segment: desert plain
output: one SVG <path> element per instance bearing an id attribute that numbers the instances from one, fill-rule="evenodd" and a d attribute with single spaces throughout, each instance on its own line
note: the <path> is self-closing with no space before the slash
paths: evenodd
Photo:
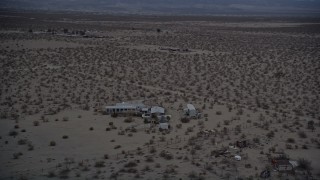
<path id="1" fill-rule="evenodd" d="M 142 179 L 261 179 L 261 172 L 269 170 L 271 179 L 320 179 L 320 19 L 308 17 L 289 17 L 169 16 L 109 15 L 85 13 L 65 13 L 0 11 L 0 78 L 0 179 Z M 159 130 L 158 125 L 146 125 L 142 117 L 130 114 L 120 114 L 116 117 L 105 113 L 105 106 L 132 101 L 140 101 L 149 106 L 160 106 L 165 108 L 166 114 L 171 115 L 169 130 Z M 292 171 L 277 171 L 272 164 L 272 159 L 281 157 L 299 163 Z M 185 118 L 182 111 L 191 102 L 202 115 L 199 119 Z M 235 146 L 236 141 L 247 141 L 246 147 L 240 148 Z M 241 155 L 240 162 L 234 158 Z"/>

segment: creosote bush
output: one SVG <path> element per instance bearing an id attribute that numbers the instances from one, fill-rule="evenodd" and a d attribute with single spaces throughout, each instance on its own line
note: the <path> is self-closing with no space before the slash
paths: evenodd
<path id="1" fill-rule="evenodd" d="M 190 121 L 190 119 L 186 117 L 182 117 L 184 118 L 181 118 L 181 122 L 184 123 L 189 123 Z"/>
<path id="2" fill-rule="evenodd" d="M 300 138 L 307 138 L 307 136 L 305 132 L 303 131 L 299 131 L 298 134 Z"/>
<path id="3" fill-rule="evenodd" d="M 39 126 L 39 121 L 33 121 L 33 125 L 35 126 Z"/>
<path id="4" fill-rule="evenodd" d="M 103 161 L 97 161 L 97 163 L 96 161 L 94 166 L 98 168 L 103 167 L 105 167 L 105 162 Z"/>
<path id="5" fill-rule="evenodd" d="M 14 136 L 14 137 L 18 135 L 18 132 L 13 130 L 12 129 L 9 133 L 9 136 Z"/>
<path id="6" fill-rule="evenodd" d="M 54 141 L 50 141 L 50 144 L 48 145 L 52 146 L 56 146 L 56 142 Z"/>

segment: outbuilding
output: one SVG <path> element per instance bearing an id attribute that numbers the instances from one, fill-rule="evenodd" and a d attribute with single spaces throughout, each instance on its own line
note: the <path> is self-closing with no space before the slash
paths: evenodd
<path id="1" fill-rule="evenodd" d="M 187 104 L 187 108 L 184 109 L 184 111 L 185 115 L 193 118 L 197 118 L 198 116 L 198 114 L 196 108 L 195 109 L 194 105 L 190 104 Z"/>
<path id="2" fill-rule="evenodd" d="M 150 113 L 153 115 L 158 115 L 156 116 L 163 115 L 165 114 L 165 109 L 162 107 L 156 106 L 152 106 L 154 107 L 151 107 Z"/>
<path id="3" fill-rule="evenodd" d="M 293 168 L 293 164 L 291 164 L 289 160 L 275 160 L 274 165 L 275 169 L 277 169 L 279 171 L 292 171 L 294 167 Z"/>
<path id="4" fill-rule="evenodd" d="M 237 155 L 234 156 L 235 160 L 240 161 L 241 161 L 241 156 Z"/>

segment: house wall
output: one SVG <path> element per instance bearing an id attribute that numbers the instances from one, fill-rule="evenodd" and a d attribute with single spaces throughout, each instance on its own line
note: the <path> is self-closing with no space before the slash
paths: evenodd
<path id="1" fill-rule="evenodd" d="M 278 165 L 278 170 L 281 171 L 291 171 L 292 170 L 292 166 L 290 165 Z"/>
<path id="2" fill-rule="evenodd" d="M 195 117 L 197 113 L 196 110 L 189 110 L 189 116 Z"/>

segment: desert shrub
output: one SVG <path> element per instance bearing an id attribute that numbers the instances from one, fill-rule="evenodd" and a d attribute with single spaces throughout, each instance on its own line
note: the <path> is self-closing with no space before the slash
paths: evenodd
<path id="1" fill-rule="evenodd" d="M 295 139 L 293 138 L 288 138 L 287 141 L 289 143 L 295 143 Z"/>
<path id="2" fill-rule="evenodd" d="M 130 123 L 134 121 L 135 120 L 131 117 L 127 118 L 123 121 L 126 123 Z"/>
<path id="3" fill-rule="evenodd" d="M 99 161 L 95 162 L 95 163 L 94 167 L 101 168 L 101 167 L 105 167 L 105 162 L 103 161 Z"/>
<path id="4" fill-rule="evenodd" d="M 298 168 L 302 170 L 309 171 L 312 169 L 311 165 L 311 161 L 309 161 L 305 159 L 301 158 L 303 159 L 299 159 L 298 162 Z"/>
<path id="5" fill-rule="evenodd" d="M 135 133 L 136 131 L 137 133 L 137 129 L 133 127 L 132 127 L 130 131 Z"/>
<path id="6" fill-rule="evenodd" d="M 215 137 L 214 139 L 213 137 L 211 140 L 212 145 L 215 145 L 216 141 Z"/>
<path id="7" fill-rule="evenodd" d="M 191 179 L 196 179 L 197 177 L 197 176 L 196 172 L 192 171 L 188 174 L 188 177 Z"/>
<path id="8" fill-rule="evenodd" d="M 150 171 L 151 169 L 149 165 L 145 165 L 145 168 L 144 166 L 143 171 Z"/>
<path id="9" fill-rule="evenodd" d="M 149 142 L 150 146 L 152 144 L 154 144 L 154 140 L 152 139 L 150 139 Z"/>
<path id="10" fill-rule="evenodd" d="M 47 177 L 50 178 L 56 177 L 55 171 L 52 170 L 48 172 Z"/>
<path id="11" fill-rule="evenodd" d="M 106 131 L 110 131 L 111 130 L 109 126 L 108 128 L 107 126 Z"/>
<path id="12" fill-rule="evenodd" d="M 19 129 L 19 125 L 15 125 L 14 127 L 15 129 Z"/>
<path id="13" fill-rule="evenodd" d="M 266 136 L 271 139 L 272 138 L 273 138 L 275 134 L 273 133 L 275 132 L 271 131 L 269 133 L 268 132 Z"/>
<path id="14" fill-rule="evenodd" d="M 117 173 L 113 173 L 110 175 L 110 179 L 118 179 L 119 174 Z"/>
<path id="15" fill-rule="evenodd" d="M 95 129 L 92 127 L 90 127 L 89 130 L 92 131 Z"/>
<path id="16" fill-rule="evenodd" d="M 104 154 L 104 159 L 109 159 L 109 155 L 108 154 Z"/>
<path id="17" fill-rule="evenodd" d="M 235 129 L 235 133 L 237 133 L 237 134 L 242 132 L 241 125 L 236 125 Z"/>
<path id="18" fill-rule="evenodd" d="M 24 129 L 22 129 L 21 132 L 26 132 L 26 130 Z"/>
<path id="19" fill-rule="evenodd" d="M 269 150 L 269 152 L 273 152 L 273 154 L 276 150 L 276 148 L 274 147 L 270 147 Z"/>
<path id="20" fill-rule="evenodd" d="M 229 125 L 230 123 L 230 121 L 228 120 L 224 120 L 224 125 Z"/>
<path id="21" fill-rule="evenodd" d="M 118 115 L 117 113 L 113 113 L 112 112 L 111 117 L 115 118 L 119 116 Z"/>
<path id="22" fill-rule="evenodd" d="M 253 142 L 259 144 L 260 142 L 260 138 L 256 137 L 254 139 L 253 137 Z"/>
<path id="23" fill-rule="evenodd" d="M 63 117 L 63 121 L 69 121 L 69 117 L 65 117 L 67 116 Z"/>
<path id="24" fill-rule="evenodd" d="M 196 149 L 194 150 L 201 150 L 203 148 L 201 146 L 197 144 L 197 146 L 196 144 L 194 148 Z"/>
<path id="25" fill-rule="evenodd" d="M 299 131 L 298 134 L 300 138 L 307 138 L 307 136 L 305 132 L 303 131 Z"/>
<path id="26" fill-rule="evenodd" d="M 156 163 L 155 166 L 156 168 L 160 168 L 161 166 L 161 164 L 160 163 Z"/>
<path id="27" fill-rule="evenodd" d="M 150 153 L 156 153 L 157 150 L 156 149 L 153 145 L 150 149 Z"/>
<path id="28" fill-rule="evenodd" d="M 190 151 L 191 155 L 195 155 L 196 154 L 196 150 L 194 149 L 193 149 Z"/>
<path id="29" fill-rule="evenodd" d="M 122 148 L 121 147 L 121 145 L 117 145 L 113 148 L 116 149 Z"/>
<path id="30" fill-rule="evenodd" d="M 68 179 L 69 177 L 70 169 L 66 168 L 64 169 L 62 169 L 59 173 L 59 177 L 62 179 Z"/>
<path id="31" fill-rule="evenodd" d="M 204 122 L 200 120 L 199 122 L 198 120 L 198 126 L 203 126 L 204 124 Z"/>
<path id="32" fill-rule="evenodd" d="M 113 122 L 109 122 L 109 126 L 113 126 Z"/>
<path id="33" fill-rule="evenodd" d="M 55 146 L 56 144 L 56 142 L 55 141 L 51 141 L 49 145 L 51 146 Z"/>
<path id="34" fill-rule="evenodd" d="M 138 170 L 134 168 L 129 168 L 129 170 L 128 168 L 126 172 L 129 173 L 133 173 L 134 174 L 138 172 Z"/>
<path id="35" fill-rule="evenodd" d="M 9 136 L 14 136 L 14 137 L 18 135 L 18 132 L 13 130 L 9 132 Z"/>
<path id="36" fill-rule="evenodd" d="M 186 117 L 182 117 L 184 118 L 181 118 L 181 122 L 184 123 L 189 123 L 190 121 L 190 119 Z"/>
<path id="37" fill-rule="evenodd" d="M 22 139 L 18 140 L 18 145 L 25 145 L 27 143 L 27 139 Z"/>
<path id="38" fill-rule="evenodd" d="M 245 164 L 245 168 L 251 168 L 252 167 L 251 164 Z"/>
<path id="39" fill-rule="evenodd" d="M 286 149 L 293 149 L 292 145 L 290 144 L 286 144 Z"/>
<path id="40" fill-rule="evenodd" d="M 220 111 L 216 111 L 216 115 L 222 115 L 222 112 Z"/>
<path id="41" fill-rule="evenodd" d="M 315 121 L 311 120 L 309 122 L 308 120 L 307 129 L 315 130 L 313 129 L 315 129 L 314 126 L 314 122 Z"/>
<path id="42" fill-rule="evenodd" d="M 33 121 L 33 125 L 35 126 L 39 126 L 39 121 Z"/>
<path id="43" fill-rule="evenodd" d="M 308 149 L 308 147 L 305 143 L 303 146 L 302 144 L 302 149 Z"/>
<path id="44" fill-rule="evenodd" d="M 67 135 L 63 135 L 62 138 L 64 139 L 68 139 L 68 136 Z"/>
<path id="45" fill-rule="evenodd" d="M 128 163 L 124 165 L 124 167 L 129 168 L 138 166 L 137 165 L 137 163 L 133 161 L 132 161 L 128 162 Z"/>
<path id="46" fill-rule="evenodd" d="M 154 160 L 152 156 L 147 156 L 146 158 L 146 162 L 154 162 Z"/>
<path id="47" fill-rule="evenodd" d="M 166 160 L 170 160 L 173 159 L 173 155 L 170 153 L 164 150 L 160 152 L 160 157 L 162 157 L 166 159 Z"/>
<path id="48" fill-rule="evenodd" d="M 125 131 L 120 131 L 119 130 L 118 135 L 125 135 Z"/>
<path id="49" fill-rule="evenodd" d="M 164 142 L 166 139 L 166 137 L 164 136 L 160 136 L 162 137 L 158 137 L 160 138 L 160 142 Z"/>
<path id="50" fill-rule="evenodd" d="M 181 129 L 182 125 L 183 124 L 177 124 L 176 127 L 177 129 Z"/>
<path id="51" fill-rule="evenodd" d="M 24 154 L 20 152 L 19 152 L 18 153 L 14 153 L 13 155 L 13 159 L 20 159 L 18 158 Z"/>
<path id="52" fill-rule="evenodd" d="M 193 127 L 188 127 L 187 130 L 187 132 L 193 132 Z"/>
<path id="53" fill-rule="evenodd" d="M 30 151 L 34 150 L 34 146 L 30 143 L 28 143 L 28 151 Z"/>

